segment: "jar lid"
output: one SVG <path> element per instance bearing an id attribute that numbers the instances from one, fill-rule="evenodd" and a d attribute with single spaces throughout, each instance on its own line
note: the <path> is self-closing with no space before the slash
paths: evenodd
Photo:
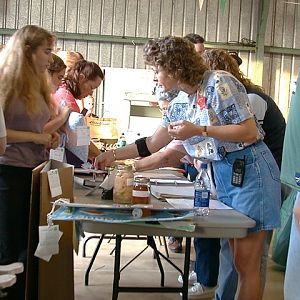
<path id="1" fill-rule="evenodd" d="M 141 176 L 137 176 L 135 177 L 134 178 L 134 182 L 137 183 L 145 184 L 149 184 L 150 180 L 150 178 Z"/>
<path id="2" fill-rule="evenodd" d="M 132 171 L 132 165 L 120 164 L 116 166 L 117 170 Z"/>

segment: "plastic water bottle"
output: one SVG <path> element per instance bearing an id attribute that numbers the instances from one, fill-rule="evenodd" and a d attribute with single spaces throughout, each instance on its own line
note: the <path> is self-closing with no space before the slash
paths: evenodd
<path id="1" fill-rule="evenodd" d="M 209 176 L 207 172 L 207 166 L 206 162 L 201 164 L 201 169 L 195 180 L 194 187 L 194 215 L 197 216 L 207 216 L 209 213 L 209 205 L 210 195 L 211 185 Z"/>

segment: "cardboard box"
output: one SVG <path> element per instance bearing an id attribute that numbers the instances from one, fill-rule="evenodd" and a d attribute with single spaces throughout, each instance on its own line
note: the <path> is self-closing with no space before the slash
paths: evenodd
<path id="1" fill-rule="evenodd" d="M 47 225 L 47 214 L 51 211 L 53 199 L 52 200 L 50 191 L 47 172 L 53 169 L 58 170 L 62 191 L 61 197 L 70 199 L 70 202 L 73 202 L 73 175 L 74 171 L 73 166 L 53 160 L 44 163 L 33 170 L 32 193 L 30 215 L 30 226 L 27 273 L 26 296 L 27 300 L 39 299 L 40 300 L 63 300 L 67 299 L 70 300 L 74 299 L 74 280 L 73 257 L 73 222 L 56 222 L 63 233 L 59 243 L 59 255 L 53 255 L 49 263 L 33 256 L 38 243 L 38 225 Z"/>

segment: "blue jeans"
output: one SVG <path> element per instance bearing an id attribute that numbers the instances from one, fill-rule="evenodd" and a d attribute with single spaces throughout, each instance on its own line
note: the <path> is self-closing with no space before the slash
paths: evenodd
<path id="1" fill-rule="evenodd" d="M 238 282 L 238 275 L 234 266 L 233 262 L 232 253 L 227 239 L 221 239 L 220 242 L 221 243 L 220 260 L 219 275 L 218 282 L 219 284 L 215 296 L 215 300 L 234 300 L 237 288 Z M 269 248 L 272 237 L 272 231 L 268 231 L 266 238 L 264 242 L 263 252 L 261 260 L 261 275 L 262 285 L 264 286 L 266 281 L 267 265 Z"/>
<path id="2" fill-rule="evenodd" d="M 197 275 L 197 281 L 205 286 L 209 287 L 213 287 L 217 285 L 219 269 L 219 259 L 220 243 L 220 239 L 216 238 L 194 238 L 194 245 L 196 254 L 195 271 Z"/>

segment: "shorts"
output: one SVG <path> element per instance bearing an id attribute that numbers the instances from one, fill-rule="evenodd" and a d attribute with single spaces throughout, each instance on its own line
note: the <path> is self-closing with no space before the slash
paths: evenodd
<path id="1" fill-rule="evenodd" d="M 249 146 L 242 150 L 228 153 L 223 160 L 213 162 L 214 175 L 216 183 L 217 196 L 220 201 L 246 215 L 256 221 L 256 226 L 247 230 L 250 232 L 255 232 L 263 230 L 271 230 L 280 226 L 281 185 L 280 180 L 280 171 L 272 154 L 263 141 Z M 245 174 L 242 187 L 236 187 L 231 184 L 232 170 L 233 164 L 236 158 L 245 159 Z"/>

